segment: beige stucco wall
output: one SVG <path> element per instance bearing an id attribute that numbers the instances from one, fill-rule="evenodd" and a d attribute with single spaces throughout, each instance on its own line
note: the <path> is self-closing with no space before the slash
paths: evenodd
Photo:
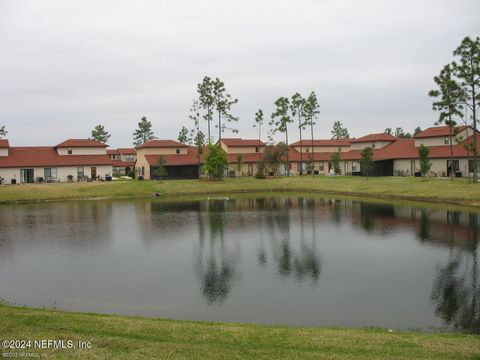
<path id="1" fill-rule="evenodd" d="M 72 154 L 70 155 L 103 155 L 107 153 L 105 147 L 72 147 Z M 59 155 L 69 155 L 68 152 L 68 148 L 57 148 L 57 151 Z"/>
<path id="2" fill-rule="evenodd" d="M 372 142 L 366 142 L 352 143 L 351 146 L 351 150 L 362 150 L 367 147 L 370 147 L 375 149 L 379 149 L 384 147 L 392 143 L 391 141 L 374 141 Z"/>
<path id="3" fill-rule="evenodd" d="M 77 181 L 77 166 L 68 166 L 56 167 L 52 166 L 51 168 L 57 168 L 57 179 L 60 179 L 61 182 L 66 182 L 68 179 L 68 175 L 73 175 L 74 178 L 73 181 Z M 12 181 L 10 180 L 16 178 L 18 184 L 20 181 L 20 168 L 0 168 L 0 177 L 4 178 L 6 183 L 8 184 Z M 104 179 L 106 174 L 112 175 L 112 165 L 101 165 L 96 167 L 96 173 Z M 27 168 L 33 168 L 34 172 L 34 179 L 38 177 L 44 177 L 44 171 L 45 167 L 24 167 Z M 91 170 L 92 166 L 84 166 L 84 172 L 85 176 L 91 177 Z"/>
<path id="4" fill-rule="evenodd" d="M 340 148 L 340 152 L 345 152 L 350 150 L 350 146 L 314 146 L 314 152 L 316 153 L 335 152 L 339 150 Z M 299 149 L 303 148 L 303 152 L 306 153 L 311 153 L 312 151 L 312 147 L 310 146 L 305 146 L 299 147 L 301 146 L 295 146 L 294 149 L 300 152 L 301 150 Z"/>
<path id="5" fill-rule="evenodd" d="M 256 153 L 256 148 L 255 146 L 241 147 L 230 147 L 226 146 L 223 142 L 221 142 L 221 146 L 223 150 L 227 153 Z M 264 147 L 258 146 L 259 153 L 263 153 L 264 151 Z"/>
<path id="6" fill-rule="evenodd" d="M 187 148 L 182 147 L 178 148 L 172 147 L 173 148 L 167 147 L 159 147 L 155 148 L 147 148 L 137 149 L 137 158 L 138 158 L 142 155 L 159 155 L 176 154 L 176 150 L 178 149 L 180 150 L 180 154 L 186 154 L 188 153 Z"/>
<path id="7" fill-rule="evenodd" d="M 8 148 L 0 148 L 0 156 L 8 156 L 9 152 L 8 153 Z"/>
<path id="8" fill-rule="evenodd" d="M 415 162 L 415 171 L 420 171 L 420 162 L 418 159 L 403 159 L 401 160 L 394 160 L 394 175 L 398 175 L 399 172 L 403 172 L 404 175 L 410 176 L 414 175 L 411 170 L 411 162 L 414 160 Z M 448 158 L 443 158 L 441 159 L 430 159 L 431 163 L 432 163 L 431 172 L 435 173 L 438 176 L 446 176 L 447 172 L 447 164 Z M 455 158 L 455 160 L 459 160 L 459 169 L 462 173 L 462 176 L 467 176 L 468 168 L 468 160 L 465 158 Z"/>
<path id="9" fill-rule="evenodd" d="M 428 147 L 435 146 L 448 146 L 448 144 L 445 144 L 445 138 L 449 139 L 449 135 L 445 136 L 443 136 L 427 138 L 423 138 L 415 139 L 415 146 L 420 147 L 423 143 L 423 145 Z M 461 141 L 465 140 L 467 137 L 467 131 L 465 128 L 464 130 L 458 133 L 457 137 L 453 136 L 452 137 L 452 141 L 453 145 L 458 143 L 457 138 Z M 470 137 L 473 133 L 473 130 L 469 128 L 468 132 Z"/>

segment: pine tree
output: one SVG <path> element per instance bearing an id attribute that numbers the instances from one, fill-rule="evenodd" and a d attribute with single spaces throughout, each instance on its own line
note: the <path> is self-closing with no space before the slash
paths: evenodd
<path id="1" fill-rule="evenodd" d="M 316 118 L 320 112 L 319 105 L 315 92 L 312 91 L 306 101 L 304 109 L 305 117 L 305 122 L 307 126 L 310 126 L 311 138 L 311 147 L 312 147 L 307 170 L 310 170 L 313 174 L 315 170 L 315 158 L 314 135 L 314 127 Z"/>
<path id="2" fill-rule="evenodd" d="M 91 138 L 102 143 L 107 144 L 109 139 L 111 136 L 105 129 L 103 125 L 97 125 L 91 133 Z"/>
<path id="3" fill-rule="evenodd" d="M 341 122 L 339 121 L 335 121 L 331 132 L 332 134 L 332 139 L 340 140 L 341 139 L 349 139 L 349 134 L 347 128 L 344 128 Z"/>
<path id="4" fill-rule="evenodd" d="M 148 141 L 152 140 L 156 138 L 152 130 L 152 125 L 150 121 L 149 122 L 145 116 L 144 116 L 138 124 L 138 128 L 133 134 L 133 143 L 136 147 Z"/>
<path id="5" fill-rule="evenodd" d="M 192 143 L 192 139 L 193 138 L 189 137 L 189 130 L 184 126 L 182 126 L 177 139 L 178 139 L 178 141 L 182 143 L 191 145 Z"/>
<path id="6" fill-rule="evenodd" d="M 0 127 L 0 138 L 1 138 L 7 135 L 8 131 L 6 131 L 5 126 L 5 125 L 1 126 Z"/>
<path id="7" fill-rule="evenodd" d="M 289 112 L 289 102 L 288 98 L 280 97 L 275 102 L 276 108 L 274 112 L 272 113 L 271 118 L 270 125 L 273 126 L 274 132 L 280 132 L 285 133 L 285 143 L 288 147 L 288 124 L 294 122 Z M 289 175 L 289 158 L 287 150 L 286 159 L 286 174 Z"/>

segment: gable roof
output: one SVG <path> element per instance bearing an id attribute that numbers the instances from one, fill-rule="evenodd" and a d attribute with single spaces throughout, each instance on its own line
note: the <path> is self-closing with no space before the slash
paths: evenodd
<path id="1" fill-rule="evenodd" d="M 56 145 L 55 148 L 85 147 L 107 147 L 109 146 L 105 144 L 95 140 L 89 139 L 68 139 Z"/>
<path id="2" fill-rule="evenodd" d="M 138 146 L 137 145 L 137 149 L 148 148 L 165 148 L 163 147 L 172 148 L 184 148 L 189 146 L 187 145 L 174 140 L 162 140 L 154 139 L 156 140 L 151 140 L 144 143 Z"/>
<path id="3" fill-rule="evenodd" d="M 0 168 L 36 167 L 57 166 L 72 166 L 95 165 L 112 165 L 112 160 L 106 155 L 59 155 L 55 148 L 51 147 L 9 147 L 9 156 L 0 157 Z"/>
<path id="4" fill-rule="evenodd" d="M 136 149 L 134 148 L 117 148 L 118 152 L 123 155 L 129 155 L 136 154 Z"/>
<path id="5" fill-rule="evenodd" d="M 449 136 L 450 134 L 450 127 L 448 126 L 437 126 L 433 127 L 430 127 L 426 129 L 418 134 L 413 137 L 415 138 L 425 138 L 434 137 Z M 466 125 L 462 125 L 454 128 L 454 131 L 463 131 L 463 130 L 468 127 Z"/>
<path id="6" fill-rule="evenodd" d="M 313 142 L 313 146 L 350 146 L 350 140 L 346 139 L 321 139 L 315 140 L 314 138 Z M 310 140 L 302 139 L 302 141 L 298 141 L 291 144 L 289 145 L 294 147 L 299 146 L 312 146 L 312 140 Z"/>
<path id="7" fill-rule="evenodd" d="M 0 139 L 0 148 L 9 148 L 9 141 L 6 139 Z"/>
<path id="8" fill-rule="evenodd" d="M 398 140 L 398 138 L 390 134 L 386 133 L 373 133 L 375 134 L 371 134 L 355 139 L 351 139 L 350 142 L 353 143 L 369 142 L 376 141 L 394 141 Z"/>
<path id="9" fill-rule="evenodd" d="M 220 141 L 224 143 L 226 146 L 231 147 L 246 147 L 251 146 L 260 147 L 266 145 L 260 140 L 256 139 L 252 139 L 232 138 L 222 138 Z"/>

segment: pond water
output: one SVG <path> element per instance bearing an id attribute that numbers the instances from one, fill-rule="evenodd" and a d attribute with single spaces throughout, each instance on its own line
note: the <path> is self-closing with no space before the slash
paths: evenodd
<path id="1" fill-rule="evenodd" d="M 318 196 L 268 195 L 269 196 L 186 200 L 88 201 L 42 204 L 0 206 L 0 298 L 12 303 L 65 309 L 180 319 L 301 325 L 362 327 L 377 326 L 395 329 L 419 329 L 446 328 L 480 333 L 480 280 L 478 265 L 480 213 L 366 202 L 352 199 L 335 199 Z"/>

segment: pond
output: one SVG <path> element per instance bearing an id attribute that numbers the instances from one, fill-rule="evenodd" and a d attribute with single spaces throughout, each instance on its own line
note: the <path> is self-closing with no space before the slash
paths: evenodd
<path id="1" fill-rule="evenodd" d="M 316 326 L 381 327 L 392 329 L 455 330 L 480 333 L 480 279 L 478 265 L 480 213 L 473 211 L 457 211 L 435 207 L 369 202 L 356 199 L 336 199 L 319 196 L 279 195 L 223 197 L 190 200 L 86 201 L 58 203 L 0 206 L 0 298 L 10 303 L 73 310 L 179 319 Z"/>

